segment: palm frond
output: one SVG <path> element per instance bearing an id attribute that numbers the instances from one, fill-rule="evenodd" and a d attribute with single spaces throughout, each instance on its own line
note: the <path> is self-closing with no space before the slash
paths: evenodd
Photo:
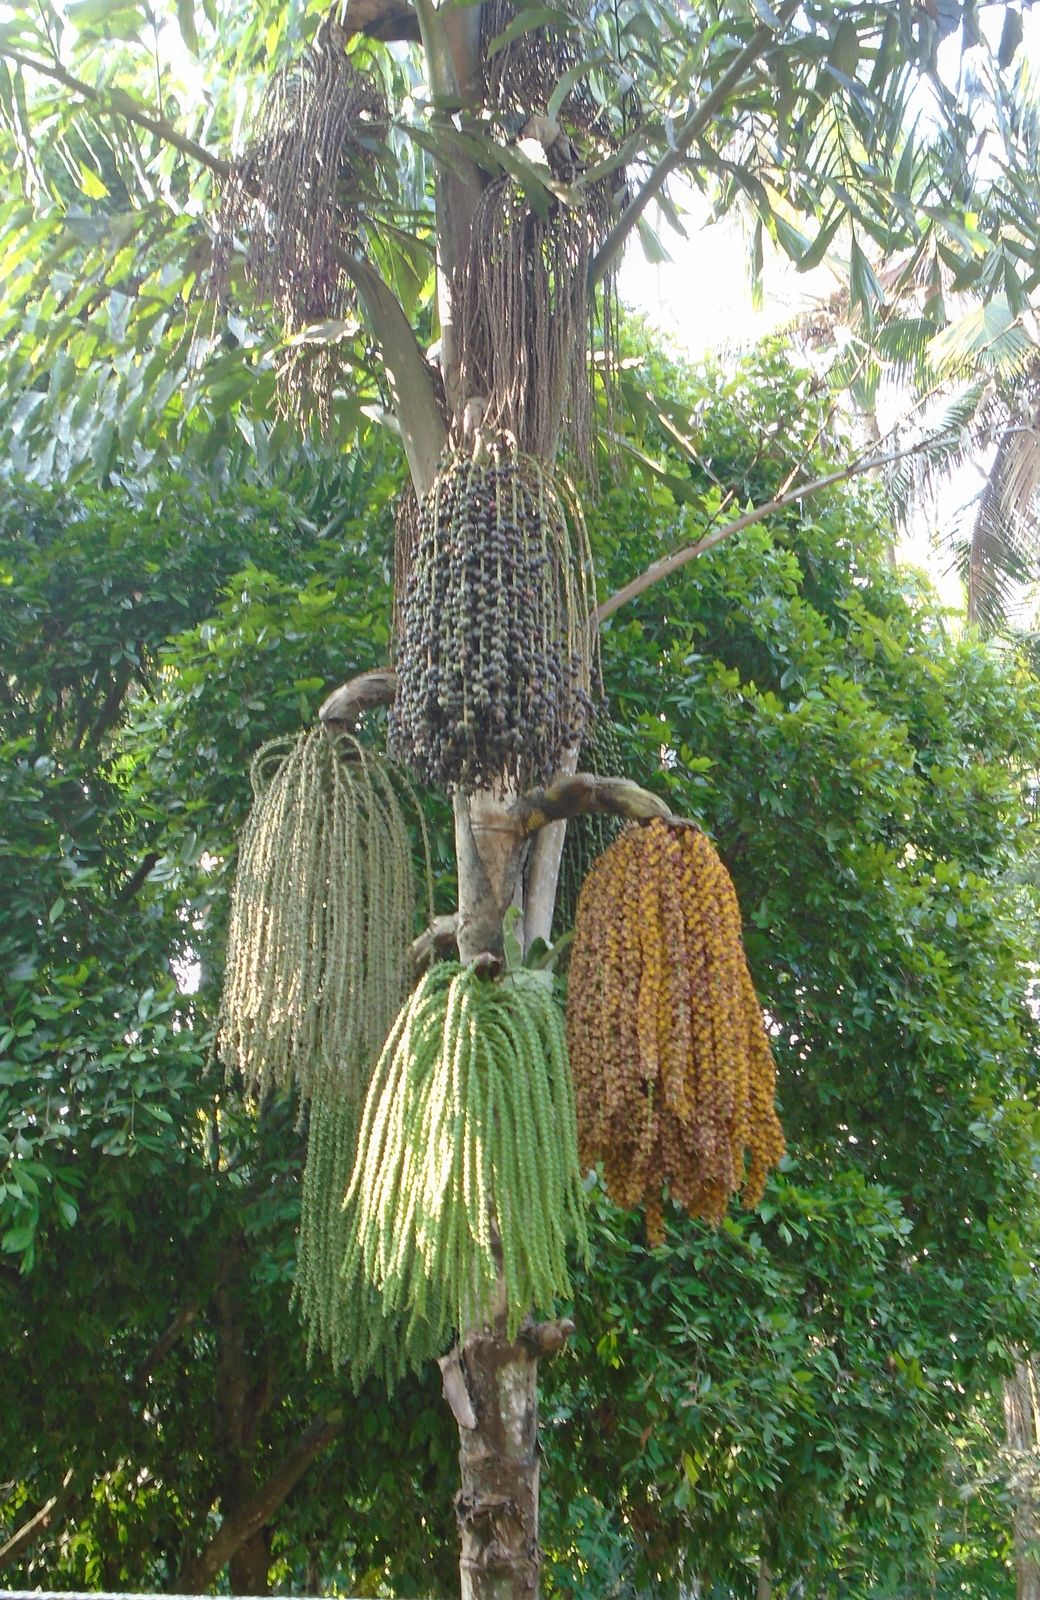
<path id="1" fill-rule="evenodd" d="M 938 376 L 952 378 L 971 372 L 987 371 L 1003 379 L 1011 379 L 1027 371 L 1037 358 L 1037 346 L 1023 325 L 1022 318 L 1014 314 L 1006 296 L 997 296 L 967 313 L 941 330 L 930 342 L 929 357 Z"/>
<path id="2" fill-rule="evenodd" d="M 878 356 L 885 364 L 889 380 L 901 384 L 912 384 L 919 388 L 926 383 L 931 370 L 927 352 L 937 330 L 934 321 L 924 316 L 910 315 L 892 319 L 878 330 L 875 345 Z"/>
<path id="3" fill-rule="evenodd" d="M 1040 489 L 1040 432 L 1035 425 L 1023 423 L 1009 428 L 1002 442 L 1004 452 L 999 462 L 1000 471 L 991 477 L 990 484 L 1001 516 L 1018 529 L 1027 542 L 1035 544 L 1037 535 L 1037 494 Z"/>
<path id="4" fill-rule="evenodd" d="M 967 589 L 969 617 L 988 633 L 1006 627 L 1022 604 L 1021 589 L 1040 577 L 1040 525 L 1036 512 L 1037 493 L 1040 488 L 1040 435 L 1030 426 L 1007 427 L 999 442 L 991 471 L 980 493 L 968 548 Z"/>
<path id="5" fill-rule="evenodd" d="M 951 477 L 977 458 L 987 436 L 988 413 L 993 397 L 993 386 L 984 380 L 959 385 L 953 392 L 942 392 L 934 396 L 931 404 L 925 406 L 911 424 L 898 428 L 895 433 L 900 447 L 914 449 L 890 469 L 886 482 L 898 527 L 906 530 L 914 516 L 924 508 L 934 508 L 941 489 Z"/>

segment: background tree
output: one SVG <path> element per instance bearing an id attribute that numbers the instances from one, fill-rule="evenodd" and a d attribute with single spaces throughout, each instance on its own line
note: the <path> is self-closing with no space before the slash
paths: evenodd
<path id="1" fill-rule="evenodd" d="M 775 1020 L 791 1158 L 757 1212 L 713 1232 L 672 1212 L 664 1246 L 647 1250 L 640 1225 L 596 1196 L 593 1269 L 580 1283 L 574 1349 L 544 1370 L 546 1586 L 558 1593 L 675 1589 L 695 1574 L 722 1595 L 754 1593 L 763 1558 L 781 1593 L 798 1582 L 845 1594 L 1011 1594 L 1009 1480 L 988 1431 L 991 1399 L 1014 1349 L 1035 1339 L 1031 1174 L 1033 1023 L 1018 1002 L 1027 958 L 1019 893 L 1007 880 L 1031 858 L 1026 812 L 1038 728 L 1033 682 L 972 642 L 951 643 L 923 588 L 889 569 L 880 491 L 836 486 L 649 589 L 605 629 L 605 672 L 626 769 L 712 828 L 741 889 L 757 983 Z M 4 1413 L 6 1572 L 13 1582 L 208 1587 L 230 1553 L 235 1583 L 440 1593 L 452 1581 L 453 1545 L 439 1513 L 455 1479 L 450 1427 L 436 1372 L 386 1398 L 307 1365 L 290 1298 L 301 1150 L 291 1107 L 249 1106 L 205 1064 L 217 995 L 233 841 L 249 801 L 247 767 L 258 733 L 289 731 L 324 695 L 326 652 L 360 666 L 386 613 L 392 521 L 364 504 L 324 539 L 319 502 L 301 519 L 284 500 L 240 494 L 219 510 L 173 490 L 136 508 L 124 496 L 8 499 L 3 624 L 10 784 L 5 908 L 7 1008 L 22 1032 L 4 1043 L 3 1124 L 14 1135 L 4 1171 L 6 1369 L 22 1374 Z M 703 408 L 709 458 L 768 496 L 787 460 L 760 454 L 780 418 L 806 449 L 828 412 L 777 349 L 736 373 L 687 374 L 636 348 L 629 371 L 687 416 Z M 711 528 L 711 515 L 652 480 L 605 493 L 592 532 L 606 581 Z M 66 728 L 105 702 L 130 640 L 141 669 L 104 730 L 77 753 Z M 453 903 L 450 817 L 430 809 L 442 909 Z M 170 982 L 170 959 L 201 963 L 201 988 L 186 996 Z M 714 487 L 676 445 L 669 466 L 708 499 Z M 806 470 L 821 477 L 834 441 L 816 442 Z M 149 856 L 158 856 L 128 899 L 117 898 Z M 283 1469 L 310 1462 L 292 1490 Z"/>

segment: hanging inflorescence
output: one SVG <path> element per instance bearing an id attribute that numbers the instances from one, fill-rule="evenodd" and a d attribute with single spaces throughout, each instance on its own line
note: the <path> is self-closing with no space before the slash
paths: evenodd
<path id="1" fill-rule="evenodd" d="M 245 271 L 263 298 L 270 302 L 289 344 L 277 373 L 283 402 L 291 411 L 315 410 L 327 424 L 333 387 L 339 363 L 333 335 L 352 304 L 351 283 L 344 269 L 344 257 L 358 246 L 362 206 L 388 115 L 382 91 L 347 59 L 343 29 L 328 17 L 306 53 L 272 78 L 260 108 L 255 136 L 225 182 L 214 253 L 214 292 L 225 294 L 240 235 L 245 237 Z"/>
<path id="2" fill-rule="evenodd" d="M 609 411 L 615 362 L 616 292 L 609 270 L 600 296 L 590 284 L 590 267 L 618 205 L 624 204 L 625 178 L 619 150 L 631 115 L 630 90 L 610 106 L 593 92 L 591 76 L 604 51 L 589 40 L 590 18 L 582 1 L 535 22 L 515 0 L 485 0 L 481 7 L 483 104 L 504 139 L 532 138 L 540 145 L 547 183 L 540 193 L 506 176 L 486 187 L 473 220 L 471 252 L 460 264 L 455 287 L 463 393 L 484 398 L 486 426 L 511 432 L 523 450 L 552 461 L 562 440 L 569 445 L 586 475 L 592 473 L 592 408 L 597 374 L 602 381 Z M 607 72 L 601 91 L 625 77 L 619 64 Z"/>
<path id="3" fill-rule="evenodd" d="M 774 1106 L 775 1069 L 764 1021 L 744 956 L 739 908 L 729 876 L 706 836 L 697 828 L 658 820 L 626 830 L 593 867 L 581 894 L 570 966 L 567 1032 L 575 1084 L 582 1160 L 603 1162 L 607 1191 L 620 1206 L 645 1205 L 648 1238 L 657 1243 L 663 1235 L 662 1188 L 692 1215 L 719 1223 L 731 1195 L 741 1190 L 745 1205 L 757 1204 L 768 1172 L 784 1153 L 784 1139 Z"/>
<path id="4" fill-rule="evenodd" d="M 328 1325 L 342 1290 L 338 1270 L 345 1245 L 341 1200 L 351 1170 L 358 1113 L 374 1062 L 409 987 L 414 907 L 412 845 L 397 778 L 382 759 L 347 735 L 333 737 L 320 727 L 292 740 L 274 740 L 253 761 L 254 806 L 242 836 L 231 913 L 217 1045 L 229 1071 L 238 1070 L 256 1091 L 295 1086 L 308 1113 L 308 1147 L 303 1176 L 297 1290 L 305 1318 L 320 1329 Z"/>
<path id="5" fill-rule="evenodd" d="M 593 337 L 588 268 L 609 216 L 609 185 L 576 182 L 564 197 L 546 196 L 540 208 L 507 176 L 487 186 L 477 206 L 472 227 L 472 243 L 457 284 L 463 393 L 485 398 L 484 426 L 509 432 L 523 452 L 553 461 L 564 428 L 581 462 L 589 466 L 593 380 L 590 352 Z"/>
<path id="6" fill-rule="evenodd" d="M 603 39 L 598 51 L 589 48 L 589 6 L 581 2 L 556 8 L 552 17 L 508 36 L 524 9 L 516 0 L 483 0 L 481 7 L 481 54 L 484 65 L 484 106 L 506 127 L 522 124 L 535 113 L 545 113 L 555 95 L 559 100 L 558 119 L 569 138 L 578 139 L 583 157 L 602 156 L 615 146 L 620 133 L 638 110 L 632 89 L 626 90 L 614 119 L 592 90 L 589 74 L 594 71 L 596 54 L 603 63 Z M 620 61 L 612 63 L 609 75 L 615 84 L 622 74 Z"/>
<path id="7" fill-rule="evenodd" d="M 389 1382 L 447 1348 L 454 1334 L 501 1320 L 510 1339 L 532 1308 L 550 1312 L 556 1298 L 570 1294 L 567 1245 L 587 1251 L 583 1188 L 580 1180 L 573 1099 L 562 1017 L 551 992 L 535 976 L 522 973 L 492 984 L 474 968 L 447 962 L 428 971 L 393 1027 L 373 1076 L 361 1120 L 355 1166 L 346 1198 L 347 1241 L 335 1324 L 321 1334 L 335 1362 L 347 1361 L 355 1383 L 374 1370 Z"/>
<path id="8" fill-rule="evenodd" d="M 224 1061 L 258 1091 L 295 1086 L 306 1100 L 330 1077 L 342 1083 L 356 1105 L 364 1091 L 367 1075 L 408 986 L 414 907 L 411 840 L 396 778 L 381 758 L 347 735 L 335 736 L 318 727 L 292 740 L 274 740 L 259 751 L 253 762 L 254 805 L 241 839 L 230 919 L 218 1043 Z"/>
<path id="9" fill-rule="evenodd" d="M 592 582 L 586 534 L 575 506 L 570 524 L 553 481 L 539 464 L 502 447 L 492 447 L 481 459 L 450 458 L 421 508 L 411 571 L 401 603 L 397 653 L 398 690 L 390 721 L 391 747 L 424 781 L 447 788 L 525 786 L 545 780 L 557 768 L 562 752 L 579 742 L 589 702 Z"/>
<path id="10" fill-rule="evenodd" d="M 419 541 L 420 519 L 420 504 L 412 484 L 408 482 L 401 491 L 395 506 L 394 532 L 393 617 L 392 630 L 394 640 L 399 639 L 403 623 L 402 608 L 412 570 Z"/>

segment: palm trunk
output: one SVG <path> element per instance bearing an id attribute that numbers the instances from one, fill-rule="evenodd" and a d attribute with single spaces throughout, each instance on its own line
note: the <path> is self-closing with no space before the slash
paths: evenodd
<path id="1" fill-rule="evenodd" d="M 537 1362 L 525 1346 L 507 1341 L 500 1333 L 471 1332 L 464 1341 L 461 1360 L 475 1426 L 460 1426 L 461 1487 L 455 1501 L 461 1544 L 461 1600 L 530 1600 L 537 1594 L 540 1560 L 538 1537 L 539 1462 L 538 1457 Z"/>
<path id="2" fill-rule="evenodd" d="M 460 1351 L 443 1362 L 445 1391 L 459 1425 L 461 1486 L 455 1501 L 460 1543 L 461 1600 L 530 1600 L 537 1594 L 540 1557 L 538 1541 L 537 1361 L 531 1345 L 508 1340 L 501 1317 L 494 1328 L 468 1330 Z M 501 958 L 503 918 L 515 895 L 523 846 L 521 831 L 507 812 L 508 801 L 480 791 L 469 799 L 457 794 L 455 801 L 459 897 L 458 946 L 462 961 Z"/>

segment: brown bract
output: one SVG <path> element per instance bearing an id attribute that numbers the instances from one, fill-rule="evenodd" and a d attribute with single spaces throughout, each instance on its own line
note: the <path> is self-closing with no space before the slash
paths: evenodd
<path id="1" fill-rule="evenodd" d="M 570 967 L 567 1034 L 575 1087 L 581 1155 L 584 1163 L 602 1162 L 608 1194 L 622 1207 L 644 1205 L 651 1244 L 663 1238 L 662 1189 L 692 1215 L 719 1224 L 731 1195 L 740 1190 L 746 1206 L 761 1199 L 766 1175 L 784 1153 L 784 1138 L 774 1107 L 775 1069 L 764 1021 L 743 951 L 739 909 L 730 876 L 702 831 L 657 820 L 625 831 L 596 862 L 580 895 Z"/>

